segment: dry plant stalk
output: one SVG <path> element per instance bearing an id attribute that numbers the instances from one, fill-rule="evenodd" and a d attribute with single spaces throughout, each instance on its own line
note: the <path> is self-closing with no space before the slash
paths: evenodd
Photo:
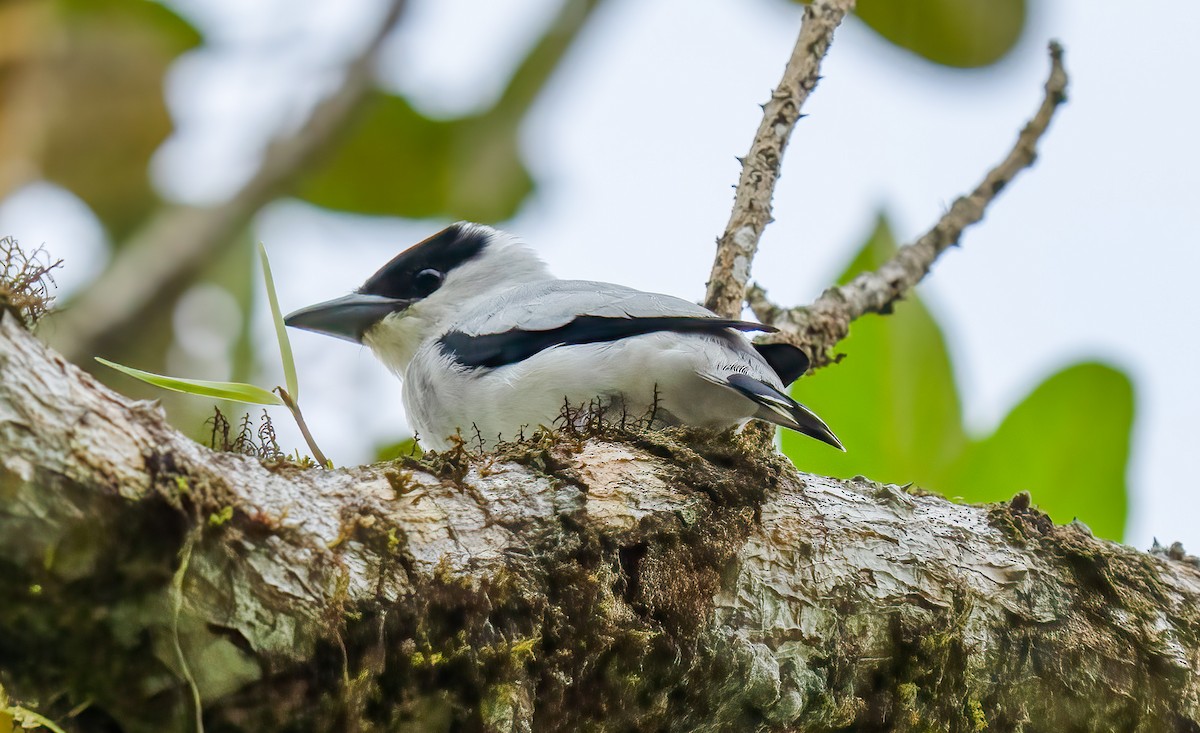
<path id="1" fill-rule="evenodd" d="M 45 248 L 40 246 L 29 253 L 23 251 L 13 237 L 2 237 L 0 241 L 0 311 L 8 311 L 20 318 L 27 328 L 31 328 L 50 311 L 54 299 L 53 290 L 56 286 L 52 271 L 62 266 L 62 259 L 52 260 Z"/>

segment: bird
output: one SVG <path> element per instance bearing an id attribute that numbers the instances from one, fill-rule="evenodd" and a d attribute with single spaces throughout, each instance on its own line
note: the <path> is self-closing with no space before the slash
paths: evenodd
<path id="1" fill-rule="evenodd" d="M 650 416 L 656 425 L 684 425 L 712 429 L 739 428 L 752 419 L 765 420 L 844 450 L 840 441 L 816 414 L 787 395 L 786 386 L 807 371 L 810 361 L 804 350 L 786 343 L 754 344 L 746 333 L 775 331 L 768 325 L 725 318 L 684 299 L 603 282 L 556 279 L 533 249 L 511 234 L 480 224 L 460 221 L 399 253 L 350 294 L 293 311 L 285 319 L 286 325 L 364 345 L 402 381 L 402 399 L 410 425 L 425 448 L 443 452 L 470 434 L 486 449 L 540 427 L 552 428 L 570 405 L 602 405 L 607 415 Z"/>

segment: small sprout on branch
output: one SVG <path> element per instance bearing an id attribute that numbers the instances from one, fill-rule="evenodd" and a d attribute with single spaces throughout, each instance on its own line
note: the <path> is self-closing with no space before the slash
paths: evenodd
<path id="1" fill-rule="evenodd" d="M 259 252 L 267 294 L 277 338 L 286 386 L 278 386 L 272 391 L 250 384 L 177 378 L 144 371 L 95 357 L 98 362 L 132 377 L 161 388 L 195 395 L 211 397 L 249 404 L 285 406 L 293 416 L 313 456 L 319 465 L 328 468 L 332 465 L 317 445 L 302 415 L 297 401 L 298 381 L 292 352 L 279 306 L 265 247 L 260 242 Z M 259 431 L 259 443 L 255 445 L 252 437 L 242 444 L 251 446 L 251 452 L 241 448 L 223 448 L 274 460 L 283 455 L 275 439 L 274 429 L 269 420 L 265 420 Z M 222 445 L 228 445 L 229 425 L 218 412 L 213 421 L 212 447 L 216 449 L 218 432 L 222 432 Z M 243 431 L 248 430 L 248 423 L 243 421 Z"/>
<path id="2" fill-rule="evenodd" d="M 293 355 L 281 310 L 279 306 L 268 257 L 264 244 L 260 241 L 258 248 L 269 303 L 278 343 L 284 373 L 286 389 L 293 399 L 298 400 L 299 396 L 298 380 Z"/>

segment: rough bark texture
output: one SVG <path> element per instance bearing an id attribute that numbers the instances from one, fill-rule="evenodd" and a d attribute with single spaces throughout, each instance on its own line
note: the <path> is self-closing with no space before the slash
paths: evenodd
<path id="1" fill-rule="evenodd" d="M 1007 505 L 965 506 L 903 488 L 801 474 L 779 456 L 758 453 L 737 437 L 678 433 L 546 435 L 483 457 L 464 452 L 334 471 L 264 466 L 254 459 L 204 449 L 168 427 L 157 407 L 116 395 L 42 345 L 7 315 L 0 319 L 0 685 L 28 706 L 77 730 L 192 730 L 194 697 L 202 702 L 206 730 L 223 730 L 1026 730 L 1200 730 L 1200 569 L 1095 538 L 1082 526 L 1055 526 L 1021 495 Z"/>

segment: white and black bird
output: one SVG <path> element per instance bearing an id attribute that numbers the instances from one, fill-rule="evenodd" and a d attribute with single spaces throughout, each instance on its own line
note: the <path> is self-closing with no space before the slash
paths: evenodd
<path id="1" fill-rule="evenodd" d="M 410 423 L 427 447 L 444 451 L 457 431 L 492 443 L 498 438 L 513 439 L 527 429 L 553 425 L 567 405 L 588 405 L 598 399 L 634 417 L 652 413 L 658 422 L 724 429 L 757 418 L 797 431 L 841 449 L 842 445 L 820 418 L 788 396 L 784 388 L 807 370 L 810 361 L 800 348 L 784 344 L 752 344 L 744 332 L 774 330 L 761 324 L 725 319 L 687 300 L 601 282 L 555 279 L 533 251 L 508 233 L 462 221 L 398 254 L 352 294 L 301 309 L 286 316 L 287 325 L 363 344 L 403 380 L 403 399 Z"/>

